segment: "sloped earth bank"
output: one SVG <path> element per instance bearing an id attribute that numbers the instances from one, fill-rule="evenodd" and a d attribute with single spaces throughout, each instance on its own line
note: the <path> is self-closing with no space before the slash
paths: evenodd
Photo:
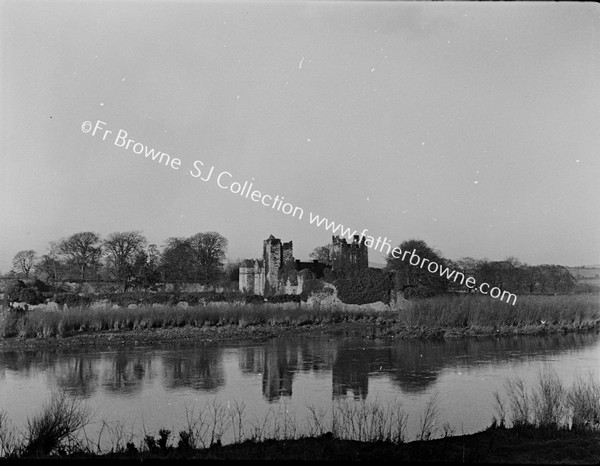
<path id="1" fill-rule="evenodd" d="M 524 427 L 520 428 L 491 428 L 475 434 L 423 441 L 416 441 L 400 445 L 386 442 L 363 442 L 335 439 L 329 434 L 317 437 L 294 440 L 268 440 L 261 442 L 248 441 L 238 444 L 218 446 L 203 450 L 193 450 L 169 447 L 153 452 L 139 452 L 134 448 L 126 452 L 97 456 L 75 456 L 80 458 L 123 459 L 127 458 L 138 461 L 153 459 L 249 460 L 335 461 L 340 462 L 356 461 L 417 462 L 556 464 L 597 464 L 600 460 L 600 432 L 582 432 Z"/>
<path id="2" fill-rule="evenodd" d="M 397 324 L 355 321 L 336 323 L 296 325 L 251 325 L 244 327 L 231 325 L 227 326 L 197 327 L 192 326 L 130 330 L 76 332 L 64 337 L 33 338 L 21 339 L 16 337 L 0 339 L 0 350 L 11 350 L 45 348 L 53 348 L 76 349 L 82 346 L 98 348 L 113 347 L 117 345 L 132 346 L 146 346 L 177 341 L 209 342 L 214 341 L 262 341 L 281 336 L 294 335 L 314 336 L 343 331 L 354 331 L 364 333 L 364 338 L 389 340 L 400 339 L 447 339 L 451 338 L 554 334 L 576 332 L 600 331 L 598 323 L 574 326 L 556 325 L 552 326 L 544 325 L 520 327 L 504 327 L 499 329 L 491 327 L 468 327 L 456 328 L 404 326 Z"/>

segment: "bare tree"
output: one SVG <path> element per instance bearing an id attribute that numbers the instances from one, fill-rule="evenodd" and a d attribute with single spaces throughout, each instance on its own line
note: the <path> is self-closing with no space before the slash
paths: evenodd
<path id="1" fill-rule="evenodd" d="M 134 259 L 133 270 L 133 282 L 134 286 L 142 287 L 143 289 L 152 288 L 160 281 L 161 275 L 159 266 L 161 257 L 160 252 L 155 244 L 151 244 L 145 249 L 141 249 L 136 255 Z"/>
<path id="2" fill-rule="evenodd" d="M 202 283 L 207 284 L 220 279 L 223 272 L 223 262 L 226 257 L 228 242 L 226 238 L 216 232 L 207 232 L 205 233 L 199 233 L 189 238 L 189 243 L 194 256 L 194 262 L 196 279 Z"/>
<path id="3" fill-rule="evenodd" d="M 12 261 L 12 264 L 15 270 L 23 274 L 28 279 L 30 271 L 33 266 L 35 261 L 36 253 L 34 250 L 22 250 L 15 254 Z"/>
<path id="4" fill-rule="evenodd" d="M 108 270 L 115 279 L 123 285 L 123 291 L 126 291 L 134 275 L 134 263 L 139 253 L 143 251 L 147 243 L 146 239 L 139 231 L 132 231 L 128 232 L 119 232 L 111 233 L 103 243 L 104 252 L 106 256 Z"/>
<path id="5" fill-rule="evenodd" d="M 81 232 L 73 235 L 68 238 L 61 240 L 58 245 L 58 251 L 66 258 L 67 262 L 75 266 L 79 274 L 80 280 L 85 280 L 88 272 L 98 267 L 101 254 L 100 238 L 98 234 L 91 232 Z"/>
<path id="6" fill-rule="evenodd" d="M 179 290 L 182 283 L 192 280 L 192 274 L 194 266 L 193 261 L 193 253 L 188 239 L 172 237 L 166 240 L 163 252 L 160 259 L 160 271 L 162 272 L 164 281 L 169 282 L 174 284 L 176 290 Z"/>
<path id="7" fill-rule="evenodd" d="M 50 242 L 47 254 L 44 254 L 36 263 L 34 267 L 36 277 L 37 277 L 55 287 L 55 293 L 58 287 L 58 283 L 64 278 L 66 270 L 65 269 L 65 265 L 61 260 L 59 255 L 58 244 L 55 242 Z"/>

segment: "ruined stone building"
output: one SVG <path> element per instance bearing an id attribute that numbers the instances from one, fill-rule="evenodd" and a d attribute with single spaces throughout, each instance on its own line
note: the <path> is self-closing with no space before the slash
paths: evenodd
<path id="1" fill-rule="evenodd" d="M 324 278 L 325 269 L 329 268 L 343 274 L 368 267 L 368 249 L 365 244 L 365 237 L 360 242 L 357 234 L 352 243 L 338 237 L 332 237 L 331 260 L 331 265 L 320 263 L 317 259 L 310 262 L 303 262 L 294 258 L 292 241 L 285 243 L 272 235 L 267 239 L 263 241 L 263 259 L 246 259 L 241 263 L 239 273 L 239 290 L 248 293 L 265 296 L 281 294 L 302 294 L 304 280 Z"/>
<path id="2" fill-rule="evenodd" d="M 365 243 L 366 238 L 359 239 L 359 235 L 354 235 L 352 243 L 348 243 L 345 238 L 340 239 L 339 236 L 332 236 L 331 258 L 332 270 L 343 276 L 358 271 L 368 268 L 368 248 Z"/>

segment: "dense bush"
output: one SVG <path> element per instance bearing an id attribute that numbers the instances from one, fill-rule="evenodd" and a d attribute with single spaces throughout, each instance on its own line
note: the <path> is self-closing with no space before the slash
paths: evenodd
<path id="1" fill-rule="evenodd" d="M 17 280 L 9 285 L 6 289 L 4 295 L 6 300 L 10 302 L 19 301 L 19 297 L 21 290 L 28 288 L 23 281 Z"/>
<path id="2" fill-rule="evenodd" d="M 426 286 L 418 285 L 414 287 L 409 287 L 405 289 L 404 294 L 405 299 L 415 298 L 430 298 L 436 296 L 436 291 Z"/>
<path id="3" fill-rule="evenodd" d="M 42 303 L 44 300 L 40 291 L 37 287 L 28 287 L 23 281 L 19 280 L 10 284 L 5 291 L 5 300 L 8 302 L 23 302 L 32 305 Z"/>
<path id="4" fill-rule="evenodd" d="M 282 303 L 293 302 L 298 303 L 302 300 L 300 295 L 290 295 L 286 294 L 284 295 L 277 295 L 268 297 L 267 300 L 270 303 L 278 303 L 276 304 Z"/>
<path id="5" fill-rule="evenodd" d="M 20 290 L 18 300 L 20 302 L 24 302 L 31 305 L 41 304 L 44 300 L 40 292 L 33 288 L 24 288 Z"/>
<path id="6" fill-rule="evenodd" d="M 61 293 L 57 294 L 54 300 L 59 306 L 67 305 L 67 307 L 89 307 L 92 301 L 92 298 L 88 296 L 82 296 L 75 293 Z"/>
<path id="7" fill-rule="evenodd" d="M 325 283 L 325 281 L 321 279 L 306 279 L 303 283 L 302 291 L 301 295 L 301 300 L 306 302 L 312 293 L 315 293 L 323 291 Z"/>
<path id="8" fill-rule="evenodd" d="M 338 291 L 338 297 L 343 303 L 350 304 L 366 304 L 381 301 L 387 304 L 390 302 L 390 293 L 393 287 L 393 282 L 390 273 L 380 269 L 368 268 L 354 274 L 346 278 L 339 278 L 335 281 L 335 285 Z"/>
<path id="9" fill-rule="evenodd" d="M 36 278 L 34 282 L 32 283 L 30 287 L 35 289 L 41 293 L 45 293 L 50 292 L 54 289 L 53 288 L 41 280 L 40 280 Z"/>
<path id="10" fill-rule="evenodd" d="M 264 296 L 258 295 L 249 295 L 245 296 L 245 303 L 248 304 L 262 304 L 265 300 Z"/>

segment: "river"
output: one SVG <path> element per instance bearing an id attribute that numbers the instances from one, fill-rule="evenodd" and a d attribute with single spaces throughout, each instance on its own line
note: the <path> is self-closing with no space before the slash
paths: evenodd
<path id="1" fill-rule="evenodd" d="M 494 391 L 503 392 L 506 377 L 521 377 L 532 386 L 544 365 L 551 365 L 565 383 L 570 384 L 578 374 L 593 372 L 597 377 L 600 358 L 600 337 L 597 333 L 430 341 L 392 341 L 366 338 L 358 332 L 340 332 L 326 335 L 278 338 L 264 342 L 240 343 L 174 343 L 157 346 L 128 348 L 117 346 L 101 351 L 82 348 L 77 351 L 45 350 L 0 352 L 0 409 L 5 410 L 16 428 L 23 428 L 28 417 L 38 412 L 53 391 L 63 391 L 81 398 L 91 408 L 95 422 L 85 430 L 90 438 L 98 437 L 103 419 L 110 425 L 120 425 L 137 439 L 145 432 L 156 434 L 161 426 L 177 433 L 186 424 L 186 412 L 199 411 L 206 403 L 231 408 L 235 403 L 244 404 L 247 419 L 263 419 L 269 412 L 294 417 L 302 426 L 310 406 L 327 410 L 338 400 L 377 402 L 385 406 L 394 401 L 400 402 L 408 416 L 407 440 L 413 440 L 418 430 L 419 417 L 431 396 L 437 393 L 439 406 L 438 426 L 446 422 L 456 434 L 475 432 L 489 426 L 494 415 Z"/>

